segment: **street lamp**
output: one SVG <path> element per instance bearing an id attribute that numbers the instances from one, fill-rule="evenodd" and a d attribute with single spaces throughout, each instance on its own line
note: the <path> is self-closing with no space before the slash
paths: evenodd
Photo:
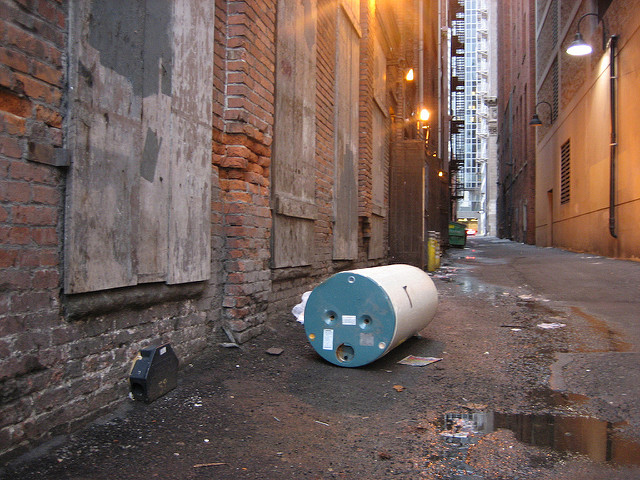
<path id="1" fill-rule="evenodd" d="M 531 126 L 537 127 L 543 125 L 543 123 L 540 119 L 537 113 L 537 107 L 541 104 L 545 104 L 549 107 L 550 111 L 550 122 L 551 124 L 551 119 L 553 115 L 553 109 L 550 103 L 545 101 L 541 101 L 536 104 L 534 108 L 534 112 L 529 124 Z"/>

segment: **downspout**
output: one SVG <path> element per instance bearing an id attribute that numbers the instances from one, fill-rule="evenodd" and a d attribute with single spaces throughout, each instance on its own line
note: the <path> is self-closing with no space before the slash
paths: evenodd
<path id="1" fill-rule="evenodd" d="M 442 2 L 438 1 L 438 40 L 437 44 L 438 54 L 438 101 L 438 113 L 437 111 L 438 119 L 438 150 L 437 155 L 440 162 L 442 162 L 443 143 L 443 123 L 444 119 L 443 98 L 443 90 L 442 86 L 443 78 L 443 66 L 442 33 L 443 35 L 442 26 Z"/>
<path id="2" fill-rule="evenodd" d="M 610 110 L 611 132 L 610 155 L 610 191 L 609 214 L 609 232 L 613 238 L 617 238 L 616 229 L 615 206 L 616 180 L 616 171 L 617 137 L 617 124 L 616 120 L 617 108 L 616 83 L 617 78 L 615 64 L 616 60 L 615 58 L 618 36 L 612 35 L 610 39 Z"/>
<path id="3" fill-rule="evenodd" d="M 423 12 L 424 4 L 424 0 L 418 0 L 419 4 L 419 68 L 419 78 L 418 76 L 419 84 L 419 103 L 418 112 L 425 107 L 424 102 L 424 10 Z"/>

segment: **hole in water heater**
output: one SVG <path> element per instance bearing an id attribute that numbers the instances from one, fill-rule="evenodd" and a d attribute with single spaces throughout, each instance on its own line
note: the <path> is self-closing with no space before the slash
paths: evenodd
<path id="1" fill-rule="evenodd" d="M 370 325 L 372 321 L 371 317 L 367 315 L 365 315 L 361 317 L 358 323 L 360 328 L 363 329 L 367 329 Z"/>
<path id="2" fill-rule="evenodd" d="M 341 344 L 336 350 L 336 356 L 340 362 L 347 362 L 352 360 L 355 354 L 354 348 L 349 345 L 345 344 Z"/>
<path id="3" fill-rule="evenodd" d="M 334 311 L 328 311 L 326 312 L 325 313 L 324 320 L 326 324 L 331 325 L 334 323 L 335 323 L 337 315 Z"/>

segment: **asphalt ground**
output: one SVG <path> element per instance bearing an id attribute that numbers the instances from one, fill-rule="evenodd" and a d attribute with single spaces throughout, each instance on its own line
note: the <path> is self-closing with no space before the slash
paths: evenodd
<path id="1" fill-rule="evenodd" d="M 360 368 L 344 368 L 326 362 L 314 351 L 293 315 L 271 320 L 269 332 L 235 349 L 215 345 L 194 363 L 181 366 L 177 388 L 149 404 L 124 398 L 118 410 L 74 434 L 55 439 L 0 469 L 2 479 L 388 479 L 640 479 L 640 433 L 637 306 L 640 264 L 518 244 L 491 238 L 474 238 L 465 249 L 450 249 L 443 258 L 443 267 L 432 275 L 440 296 L 437 314 L 425 329 L 377 361 Z M 397 363 L 410 354 L 443 359 L 421 368 Z M 266 352 L 272 348 L 283 349 L 277 356 Z"/>

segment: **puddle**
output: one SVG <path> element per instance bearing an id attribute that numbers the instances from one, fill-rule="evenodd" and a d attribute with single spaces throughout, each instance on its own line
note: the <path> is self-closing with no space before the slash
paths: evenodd
<path id="1" fill-rule="evenodd" d="M 489 300 L 494 301 L 500 298 L 508 296 L 508 293 L 505 292 L 505 288 L 484 283 L 473 277 L 465 275 L 458 277 L 455 281 L 460 287 L 461 292 L 465 294 L 482 294 Z"/>
<path id="2" fill-rule="evenodd" d="M 542 448 L 549 448 L 562 453 L 576 453 L 584 455 L 597 462 L 605 462 L 614 465 L 625 466 L 640 465 L 640 443 L 627 440 L 618 436 L 614 430 L 622 424 L 615 424 L 590 417 L 552 415 L 548 414 L 510 414 L 495 412 L 477 412 L 466 414 L 445 414 L 442 434 L 448 442 L 473 443 L 471 439 L 473 432 L 482 435 L 501 429 L 511 430 L 519 441 Z M 448 434 L 457 431 L 456 435 Z"/>

